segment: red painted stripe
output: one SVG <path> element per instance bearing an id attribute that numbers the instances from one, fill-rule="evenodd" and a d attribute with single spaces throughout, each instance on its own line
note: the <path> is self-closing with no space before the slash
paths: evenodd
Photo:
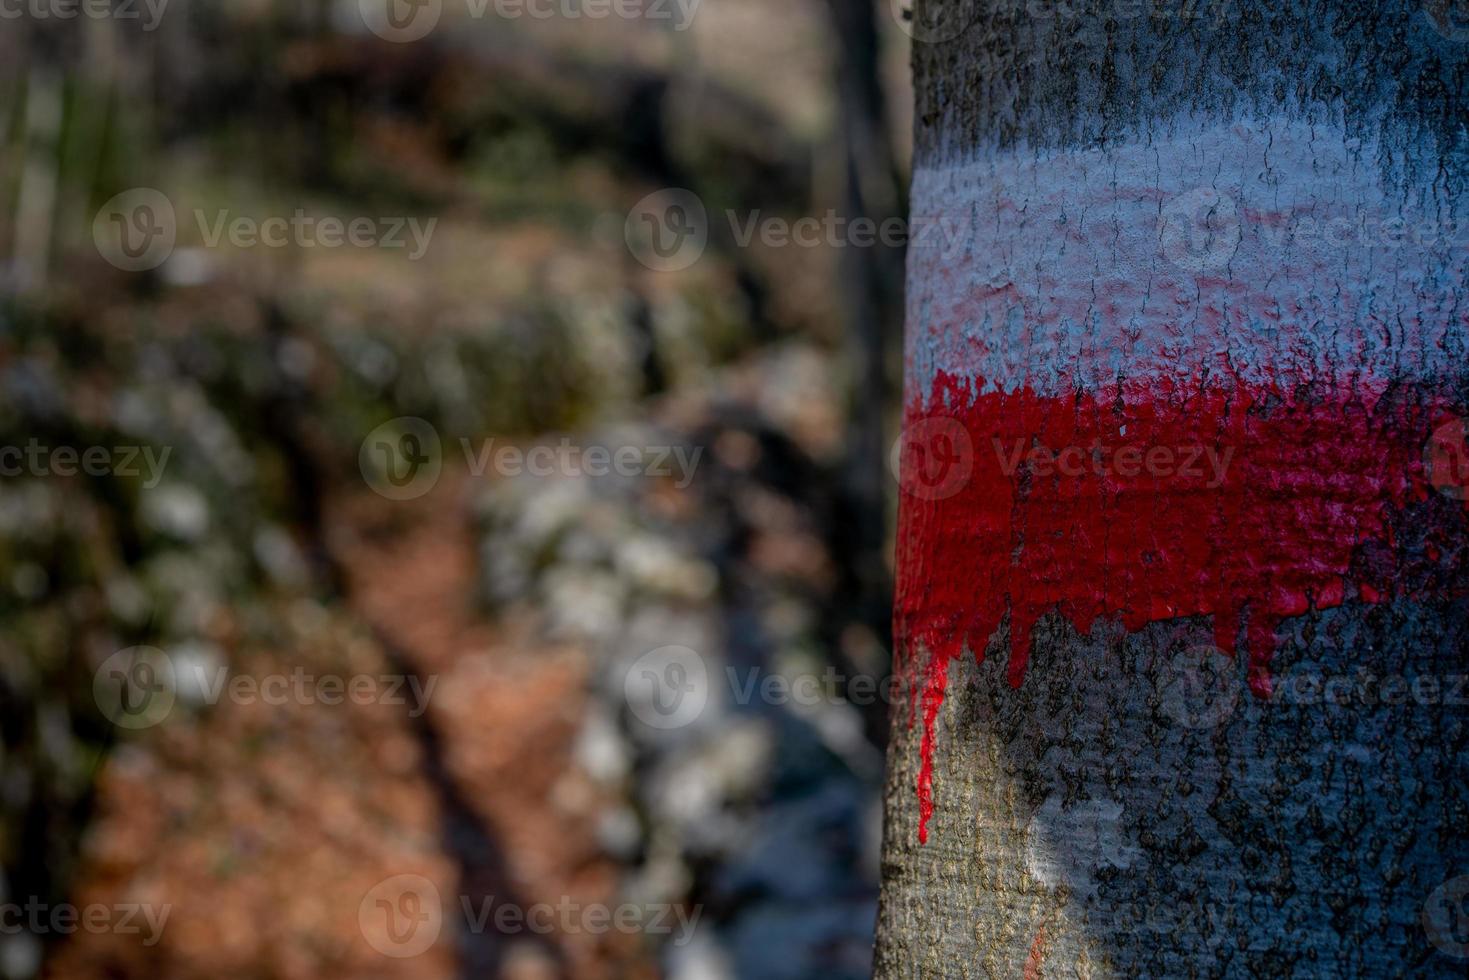
<path id="1" fill-rule="evenodd" d="M 1157 381 L 1065 396 L 994 392 L 970 397 L 971 385 L 941 371 L 926 398 L 909 406 L 904 447 L 895 628 L 903 651 L 920 660 L 909 665 L 925 726 L 918 790 L 923 840 L 932 811 L 934 730 L 950 663 L 967 645 L 978 657 L 1008 617 L 1010 643 L 1009 678 L 1018 687 L 1026 673 L 1033 627 L 1042 616 L 1057 612 L 1084 634 L 1103 618 L 1135 631 L 1152 622 L 1190 616 L 1213 616 L 1216 646 L 1234 653 L 1243 634 L 1253 692 L 1268 699 L 1277 629 L 1286 619 L 1347 602 L 1462 592 L 1466 545 L 1464 429 L 1449 398 L 1421 386 L 1363 382 L 1349 389 L 1256 387 L 1231 379 L 1183 384 Z M 1393 526 L 1406 507 L 1427 502 L 1436 522 L 1413 555 L 1398 545 Z M 1457 563 L 1459 578 L 1441 571 L 1445 563 Z"/>

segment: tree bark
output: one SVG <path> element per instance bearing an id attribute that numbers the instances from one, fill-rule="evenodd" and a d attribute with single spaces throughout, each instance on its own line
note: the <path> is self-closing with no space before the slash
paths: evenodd
<path id="1" fill-rule="evenodd" d="M 1469 415 L 1469 199 L 1466 192 L 1469 26 L 1453 2 L 1289 0 L 1273 3 L 1104 0 L 920 0 L 914 13 L 917 109 L 907 309 L 906 398 L 895 627 L 903 692 L 893 708 L 876 965 L 878 977 L 1463 976 L 1469 965 L 1469 627 L 1465 420 Z"/>

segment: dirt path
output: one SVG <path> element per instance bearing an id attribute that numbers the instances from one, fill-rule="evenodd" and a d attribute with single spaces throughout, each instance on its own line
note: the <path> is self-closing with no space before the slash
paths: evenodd
<path id="1" fill-rule="evenodd" d="M 588 661 L 581 651 L 540 641 L 529 624 L 489 623 L 476 604 L 476 536 L 470 510 L 478 484 L 473 478 L 448 472 L 432 492 L 414 501 L 388 502 L 367 492 L 331 504 L 326 515 L 330 546 L 344 571 L 350 608 L 378 634 L 391 656 L 425 680 L 436 678 L 436 692 L 418 728 L 432 760 L 425 773 L 438 788 L 445 813 L 445 845 L 462 867 L 462 895 L 477 908 L 486 899 L 517 904 L 615 902 L 616 867 L 601 856 L 594 836 L 599 792 L 571 760 L 585 702 Z M 467 976 L 483 976 L 507 955 L 506 972 L 513 975 L 625 976 L 635 965 L 637 950 L 617 937 L 567 933 L 551 937 L 489 932 L 468 938 L 463 950 Z"/>
<path id="2" fill-rule="evenodd" d="M 150 903 L 171 909 L 157 942 L 145 946 L 137 935 L 79 932 L 67 938 L 49 964 L 48 977 L 279 978 L 584 978 L 653 976 L 649 958 L 633 936 L 572 928 L 541 936 L 523 926 L 496 929 L 498 908 L 615 903 L 616 868 L 596 847 L 598 791 L 573 763 L 589 665 L 581 651 L 537 641 L 529 627 L 491 623 L 476 610 L 472 482 L 447 475 L 436 491 L 415 502 L 388 502 L 363 488 L 325 501 L 323 531 L 346 593 L 342 605 L 286 598 L 277 612 L 279 647 L 268 651 L 231 642 L 233 609 L 221 610 L 220 642 L 232 676 L 288 673 L 300 665 L 317 674 L 414 676 L 428 695 L 421 715 L 400 705 L 219 703 L 140 735 L 113 754 L 99 783 L 97 817 L 87 840 L 75 903 Z M 430 881 L 442 899 L 442 935 L 429 950 L 413 958 L 385 957 L 365 936 L 363 897 L 399 874 Z"/>

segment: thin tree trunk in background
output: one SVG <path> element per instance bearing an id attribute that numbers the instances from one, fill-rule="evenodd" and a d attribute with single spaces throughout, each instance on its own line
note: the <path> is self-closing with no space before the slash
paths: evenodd
<path id="1" fill-rule="evenodd" d="M 885 436 L 892 385 L 888 376 L 895 347 L 902 288 L 903 250 L 880 242 L 876 245 L 842 248 L 840 275 L 843 291 L 839 301 L 848 320 L 848 364 L 850 397 L 846 486 L 851 503 L 847 523 L 852 532 L 849 566 L 855 571 L 861 617 L 885 637 L 890 613 L 891 582 L 886 557 L 888 533 L 888 485 Z M 856 220 L 867 220 L 877 229 L 900 212 L 898 179 L 881 80 L 881 44 L 871 0 L 831 0 L 829 7 L 837 41 L 837 87 L 845 185 L 840 212 L 849 229 Z"/>
<path id="2" fill-rule="evenodd" d="M 896 624 L 905 689 L 893 712 L 876 969 L 878 976 L 1463 976 L 1469 960 L 1469 652 L 1469 538 L 1463 420 L 1469 413 L 1465 95 L 1469 32 L 1448 4 L 1290 0 L 1276 4 L 930 3 L 915 10 L 916 148 L 908 297 L 906 398 Z"/>
<path id="3" fill-rule="evenodd" d="M 60 164 L 58 147 L 63 113 L 62 80 L 54 65 L 38 60 L 31 64 L 26 87 L 25 134 L 25 163 L 22 170 L 18 196 L 14 252 L 15 266 L 24 289 L 39 289 L 45 286 L 50 260 Z"/>

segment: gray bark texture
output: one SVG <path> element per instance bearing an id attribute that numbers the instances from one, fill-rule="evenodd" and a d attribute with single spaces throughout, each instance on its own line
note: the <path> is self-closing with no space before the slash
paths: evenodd
<path id="1" fill-rule="evenodd" d="M 906 696 L 894 699 L 875 971 L 878 977 L 1460 977 L 1469 971 L 1469 730 L 1469 608 L 1460 582 L 1428 598 L 1345 604 L 1287 619 L 1272 669 L 1277 676 L 1432 679 L 1433 693 L 1391 705 L 1362 685 L 1336 705 L 1323 697 L 1275 703 L 1251 695 L 1243 655 L 1234 659 L 1235 675 L 1179 684 L 1176 653 L 1213 642 L 1208 616 L 1156 622 L 1132 632 L 1104 622 L 1083 635 L 1058 615 L 1041 619 L 1023 684 L 1007 680 L 1008 630 L 1000 628 L 981 663 L 967 653 L 949 664 L 947 693 L 935 724 L 933 815 L 921 845 L 916 787 L 925 721 Z M 1436 201 L 1465 205 L 1469 44 L 1462 5 L 1344 0 L 1135 0 L 918 0 L 915 12 L 916 172 L 1017 154 L 1034 158 L 1170 137 L 1180 119 L 1228 122 L 1283 118 L 1342 146 L 1340 134 L 1375 148 L 1383 187 L 1435 187 Z M 1429 524 L 1442 499 L 1400 516 L 1401 548 L 1412 548 L 1415 519 Z M 915 396 L 914 333 L 931 327 L 909 301 L 909 400 Z M 1219 182 L 1258 187 L 1259 174 L 1222 172 L 1209 170 Z M 920 293 L 934 266 L 910 266 L 910 292 Z M 923 662 L 922 651 L 903 650 L 899 662 Z M 1008 230 L 987 232 L 1003 245 Z"/>

